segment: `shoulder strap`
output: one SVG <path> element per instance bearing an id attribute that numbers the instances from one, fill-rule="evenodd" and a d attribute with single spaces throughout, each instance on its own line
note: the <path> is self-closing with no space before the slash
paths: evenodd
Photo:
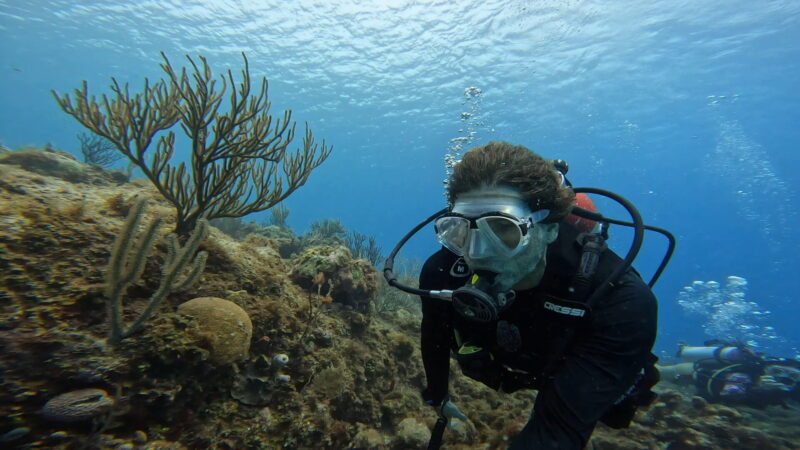
<path id="1" fill-rule="evenodd" d="M 603 236 L 597 233 L 580 233 L 576 239 L 577 243 L 581 246 L 581 257 L 577 268 L 573 276 L 570 288 L 570 292 L 573 300 L 584 302 L 588 299 L 591 293 L 594 279 L 602 253 L 607 249 L 607 245 Z"/>
<path id="2" fill-rule="evenodd" d="M 571 225 L 561 223 L 558 238 L 548 247 L 547 258 L 547 267 L 543 281 L 554 294 L 566 299 L 585 303 L 589 296 L 622 263 L 622 259 L 612 251 L 608 250 L 603 236 L 592 233 L 581 233 Z"/>
<path id="3" fill-rule="evenodd" d="M 575 253 L 573 246 L 575 242 L 581 247 L 580 258 L 567 290 L 570 301 L 584 303 L 588 299 L 597 283 L 596 279 L 597 271 L 601 257 L 607 248 L 605 237 L 597 233 L 585 233 L 577 234 L 573 228 L 569 227 L 565 236 L 571 244 L 567 254 L 562 253 L 562 257 L 568 258 Z M 545 380 L 551 376 L 556 369 L 574 338 L 579 323 L 591 316 L 589 305 L 585 305 L 588 314 L 583 314 L 566 324 L 562 329 L 561 339 L 553 346 L 553 350 L 542 374 L 542 379 Z"/>

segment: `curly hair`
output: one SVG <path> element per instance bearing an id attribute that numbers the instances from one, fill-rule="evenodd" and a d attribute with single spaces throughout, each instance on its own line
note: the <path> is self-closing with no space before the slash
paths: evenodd
<path id="1" fill-rule="evenodd" d="M 491 142 L 483 146 L 474 147 L 464 154 L 463 159 L 455 165 L 454 170 L 447 183 L 447 197 L 451 206 L 460 194 L 475 189 L 487 186 L 506 186 L 519 189 L 532 210 L 549 209 L 550 213 L 545 222 L 558 222 L 569 214 L 575 201 L 575 195 L 571 188 L 561 185 L 561 180 L 551 161 L 547 160 L 525 147 L 512 145 L 504 142 Z"/>

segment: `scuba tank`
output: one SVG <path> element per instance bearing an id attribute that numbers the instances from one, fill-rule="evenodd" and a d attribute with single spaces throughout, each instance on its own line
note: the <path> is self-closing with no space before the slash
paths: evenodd
<path id="1" fill-rule="evenodd" d="M 678 351 L 677 356 L 688 362 L 693 362 L 710 359 L 715 359 L 721 362 L 728 363 L 737 363 L 750 361 L 753 357 L 753 355 L 739 347 L 733 346 L 705 346 L 699 347 L 685 346 L 681 346 Z"/>

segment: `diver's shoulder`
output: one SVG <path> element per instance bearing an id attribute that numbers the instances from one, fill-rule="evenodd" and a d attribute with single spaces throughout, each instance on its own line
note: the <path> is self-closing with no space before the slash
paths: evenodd
<path id="1" fill-rule="evenodd" d="M 427 271 L 438 270 L 446 267 L 448 268 L 454 264 L 459 258 L 459 257 L 450 251 L 443 247 L 428 257 L 423 265 L 422 270 L 423 272 Z"/>
<path id="2" fill-rule="evenodd" d="M 463 278 L 469 275 L 469 269 L 463 261 L 463 259 L 446 249 L 444 247 L 427 258 L 421 269 L 419 280 L 421 289 L 439 289 L 445 286 L 449 286 L 455 283 L 464 283 Z"/>
<path id="3" fill-rule="evenodd" d="M 635 269 L 629 268 L 617 281 L 613 282 L 611 287 L 605 297 L 605 301 L 601 300 L 599 304 L 613 305 L 622 302 L 632 302 L 641 304 L 643 306 L 655 306 L 657 302 L 655 295 L 647 284 L 641 277 Z"/>

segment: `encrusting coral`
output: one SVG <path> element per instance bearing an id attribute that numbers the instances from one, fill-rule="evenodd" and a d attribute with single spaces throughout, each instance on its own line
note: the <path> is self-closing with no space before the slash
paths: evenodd
<path id="1" fill-rule="evenodd" d="M 292 270 L 290 276 L 293 281 L 304 288 L 317 290 L 319 294 L 324 292 L 334 301 L 351 306 L 358 311 L 364 313 L 369 313 L 379 285 L 376 271 L 368 261 L 355 259 L 347 248 L 343 246 L 319 246 L 308 248 L 292 258 Z M 327 286 L 323 292 L 322 288 L 323 284 Z"/>
<path id="2" fill-rule="evenodd" d="M 113 346 L 106 343 L 109 328 L 104 276 L 115 237 L 143 198 L 149 206 L 141 211 L 143 224 L 162 216 L 166 224 L 174 224 L 170 205 L 149 182 L 135 179 L 124 185 L 105 182 L 78 182 L 4 163 L 0 155 L 0 374 L 0 448 L 109 448 L 400 449 L 424 446 L 437 416 L 434 410 L 422 403 L 419 393 L 425 382 L 418 346 L 419 317 L 400 309 L 381 316 L 362 306 L 374 301 L 377 273 L 369 263 L 353 259 L 347 250 L 332 246 L 299 250 L 293 259 L 282 259 L 279 242 L 264 236 L 250 236 L 238 242 L 212 226 L 197 250 L 208 254 L 201 279 L 184 291 L 170 293 L 141 330 Z M 598 425 L 587 450 L 758 448 L 762 450 L 796 448 L 800 437 L 800 417 L 795 410 L 773 407 L 765 410 L 737 409 L 701 401 L 668 384 L 658 388 L 662 398 L 650 408 L 638 412 L 630 429 L 614 430 Z M 500 394 L 468 379 L 453 365 L 450 394 L 470 421 L 444 433 L 445 449 L 505 448 L 524 425 L 535 399 L 535 393 Z M 170 250 L 162 227 L 156 230 L 151 253 L 145 259 L 141 276 L 126 289 L 120 315 L 129 323 L 139 317 L 158 286 Z M 188 313 L 180 304 L 201 297 L 215 297 L 213 305 L 225 304 L 231 320 L 208 319 L 209 308 L 199 308 L 206 313 Z M 348 274 L 354 286 L 338 288 Z M 307 308 L 309 296 L 314 302 L 313 319 Z M 253 325 L 249 336 L 245 316 Z M 231 353 L 221 353 L 227 341 Z M 350 294 L 360 300 L 350 305 Z"/>

